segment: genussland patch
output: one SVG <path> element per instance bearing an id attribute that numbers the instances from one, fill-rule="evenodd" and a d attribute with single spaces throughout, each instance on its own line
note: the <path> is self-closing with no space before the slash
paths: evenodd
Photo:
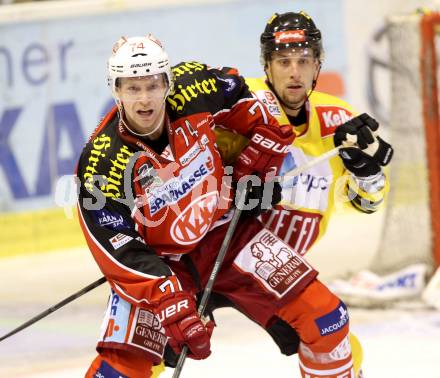
<path id="1" fill-rule="evenodd" d="M 294 252 L 292 248 L 268 230 L 263 229 L 251 239 L 237 256 L 234 261 L 234 265 L 240 270 L 251 274 L 270 292 L 274 294 L 279 298 L 283 297 L 287 292 L 299 284 L 303 278 L 307 277 L 309 273 L 313 272 L 313 269 L 301 256 Z"/>
<path id="2" fill-rule="evenodd" d="M 161 324 L 153 312 L 138 307 L 135 312 L 133 325 L 132 323 L 128 343 L 137 346 L 154 355 L 160 358 L 163 356 L 165 348 L 167 342 L 167 338 Z"/>

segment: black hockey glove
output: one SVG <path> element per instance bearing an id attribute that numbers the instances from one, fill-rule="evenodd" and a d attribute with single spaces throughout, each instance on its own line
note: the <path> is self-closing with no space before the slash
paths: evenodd
<path id="1" fill-rule="evenodd" d="M 273 181 L 254 186 L 251 186 L 245 201 L 244 206 L 242 210 L 242 215 L 248 217 L 258 217 L 262 213 L 267 210 L 271 208 L 281 201 L 282 197 L 281 194 L 282 190 L 281 186 L 277 181 Z M 236 194 L 236 199 L 238 197 Z"/>
<path id="2" fill-rule="evenodd" d="M 381 171 L 381 166 L 385 166 L 390 162 L 393 155 L 393 147 L 375 134 L 379 126 L 378 122 L 367 114 L 364 113 L 337 127 L 334 137 L 334 142 L 335 146 L 339 146 L 344 143 L 356 145 L 352 147 L 344 147 L 340 149 L 339 153 L 346 168 L 358 177 L 365 177 L 377 174 Z"/>

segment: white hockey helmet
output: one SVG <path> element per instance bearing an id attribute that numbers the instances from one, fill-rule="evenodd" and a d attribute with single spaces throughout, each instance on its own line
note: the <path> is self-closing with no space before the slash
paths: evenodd
<path id="1" fill-rule="evenodd" d="M 168 55 L 163 48 L 161 42 L 151 34 L 141 37 L 129 37 L 131 38 L 122 37 L 117 41 L 113 47 L 113 52 L 108 61 L 108 83 L 111 88 L 114 97 L 117 98 L 116 91 L 117 79 L 127 77 L 137 77 L 153 75 L 165 74 L 170 92 L 173 88 L 173 80 Z"/>

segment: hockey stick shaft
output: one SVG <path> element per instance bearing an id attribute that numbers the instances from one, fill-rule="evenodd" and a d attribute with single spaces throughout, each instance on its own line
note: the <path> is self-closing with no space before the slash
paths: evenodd
<path id="1" fill-rule="evenodd" d="M 203 295 L 198 308 L 198 314 L 202 317 L 210 297 L 215 280 L 223 262 L 224 257 L 228 249 L 230 241 L 235 231 L 236 225 L 241 214 L 241 210 L 242 206 L 237 206 L 237 208 L 232 219 L 222 244 L 209 279 L 203 293 Z M 343 146 L 341 145 L 311 160 L 305 164 L 298 167 L 288 172 L 280 178 L 287 176 L 297 176 L 314 166 L 335 156 Z M 181 372 L 185 361 L 188 350 L 186 344 L 183 348 L 173 374 L 172 378 L 179 378 Z M 248 189 L 242 191 L 239 201 L 240 205 L 244 204 L 246 194 Z"/>
<path id="2" fill-rule="evenodd" d="M 207 305 L 218 273 L 222 265 L 225 256 L 235 231 L 245 201 L 249 186 L 249 183 L 247 188 L 241 191 L 239 198 L 239 201 L 229 225 L 223 241 L 216 259 L 211 273 L 203 293 L 198 309 L 198 314 L 202 317 Z M 172 378 L 178 378 L 182 370 L 187 355 L 188 349 L 187 344 L 183 348 L 173 374 Z"/>
<path id="3" fill-rule="evenodd" d="M 101 278 L 92 283 L 63 300 L 29 320 L 13 330 L 1 337 L 0 338 L 0 342 L 13 335 L 28 327 L 33 324 L 52 313 L 71 302 L 97 287 L 106 282 L 105 276 Z"/>
<path id="4" fill-rule="evenodd" d="M 345 146 L 341 145 L 333 149 L 324 153 L 313 159 L 307 162 L 306 164 L 299 166 L 292 170 L 286 173 L 278 179 L 282 179 L 284 177 L 292 177 L 297 176 L 302 173 L 306 171 L 312 167 L 320 163 L 329 159 L 338 154 L 340 149 L 344 147 Z"/>

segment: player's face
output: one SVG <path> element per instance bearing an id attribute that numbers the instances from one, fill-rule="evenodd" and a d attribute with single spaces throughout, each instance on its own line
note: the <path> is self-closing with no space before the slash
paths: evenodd
<path id="1" fill-rule="evenodd" d="M 165 108 L 165 98 L 168 88 L 165 79 L 163 75 L 153 75 L 149 76 L 130 78 L 120 78 L 120 84 L 117 90 L 118 96 L 122 103 L 125 113 L 126 120 L 132 128 L 141 133 L 147 133 L 155 128 L 158 123 L 163 120 Z"/>
<path id="2" fill-rule="evenodd" d="M 293 108 L 300 107 L 305 100 L 308 93 L 312 88 L 313 80 L 317 78 L 319 67 L 319 62 L 313 55 L 312 49 L 295 49 L 291 48 L 273 52 L 271 60 L 268 64 L 266 71 L 267 75 L 277 94 L 281 98 L 284 103 Z"/>

